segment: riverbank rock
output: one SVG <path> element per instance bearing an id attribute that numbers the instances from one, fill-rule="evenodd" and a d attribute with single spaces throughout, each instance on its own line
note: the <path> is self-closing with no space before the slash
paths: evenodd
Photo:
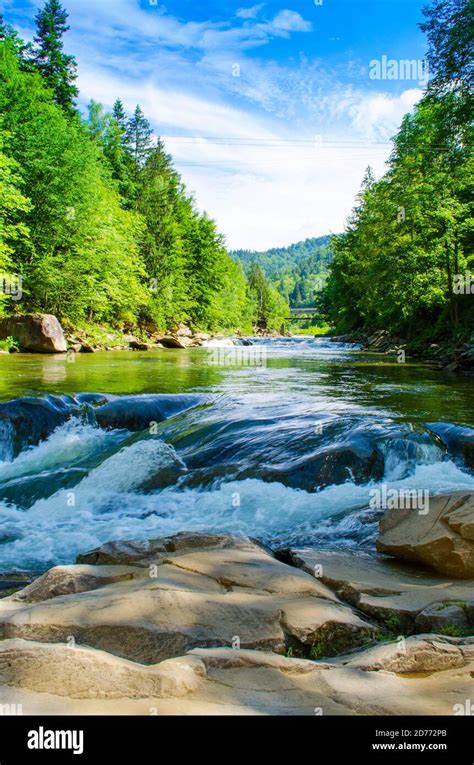
<path id="1" fill-rule="evenodd" d="M 315 577 L 334 592 L 340 600 L 345 601 L 372 619 L 376 619 L 387 631 L 398 633 L 427 632 L 460 625 L 458 611 L 452 611 L 453 607 L 462 611 L 466 618 L 462 626 L 474 625 L 474 580 L 462 581 L 453 581 L 445 576 L 428 572 L 422 567 L 384 557 L 375 553 L 361 553 L 350 551 L 332 551 L 307 548 L 290 550 L 285 553 L 294 564 Z"/>
<path id="2" fill-rule="evenodd" d="M 185 337 L 179 337 L 172 335 L 164 335 L 156 338 L 156 343 L 159 344 L 165 348 L 174 349 L 186 349 L 192 345 L 192 339 Z"/>
<path id="3" fill-rule="evenodd" d="M 411 509 L 392 509 L 387 511 L 380 522 L 380 535 L 376 543 L 378 551 L 392 555 L 400 559 L 422 563 L 439 572 L 455 578 L 468 579 L 474 578 L 474 495 L 462 494 L 454 494 L 448 497 L 435 497 L 430 499 L 428 514 L 423 515 Z"/>
<path id="4" fill-rule="evenodd" d="M 185 534 L 148 542 L 112 543 L 81 557 L 81 565 L 54 568 L 16 595 L 0 601 L 0 637 L 62 643 L 70 639 L 133 661 L 149 664 L 178 656 L 196 647 L 227 646 L 271 651 L 281 654 L 290 647 L 302 655 L 309 656 L 316 646 L 318 655 L 330 652 L 335 644 L 343 650 L 366 643 L 375 633 L 375 627 L 348 605 L 340 602 L 331 590 L 304 572 L 281 562 L 262 546 L 249 538 L 226 535 Z M 102 575 L 101 566 L 90 565 L 90 561 L 108 561 Z"/>
<path id="5" fill-rule="evenodd" d="M 63 353 L 67 351 L 67 342 L 62 327 L 55 316 L 47 314 L 29 314 L 9 317 L 0 320 L 0 340 L 4 340 L 11 336 L 17 339 L 22 350 L 40 353 Z"/>

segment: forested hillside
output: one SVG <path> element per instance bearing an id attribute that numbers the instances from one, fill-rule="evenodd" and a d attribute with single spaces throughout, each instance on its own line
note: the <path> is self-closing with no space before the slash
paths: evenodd
<path id="1" fill-rule="evenodd" d="M 233 258 L 241 263 L 247 271 L 253 262 L 258 265 L 272 284 L 292 307 L 309 307 L 314 305 L 315 297 L 325 283 L 328 268 L 333 256 L 329 235 L 317 238 L 310 238 L 287 247 L 275 248 L 264 251 L 237 250 L 230 253 Z"/>
<path id="2" fill-rule="evenodd" d="M 118 95 L 112 112 L 91 101 L 87 117 L 77 110 L 76 63 L 74 57 L 64 51 L 63 37 L 67 31 L 67 13 L 57 0 L 48 0 L 36 16 L 35 42 L 26 44 L 0 16 L 0 273 L 22 278 L 23 298 L 17 302 L 0 293 L 0 313 L 46 311 L 74 324 L 101 323 L 117 327 L 153 325 L 162 329 L 183 322 L 199 328 L 250 331 L 256 323 L 278 330 L 288 309 L 284 302 L 262 300 L 271 288 L 257 280 L 248 281 L 241 266 L 228 256 L 223 238 L 208 215 L 199 213 L 161 140 L 156 136 L 139 106 L 128 116 Z"/>
<path id="3" fill-rule="evenodd" d="M 472 230 L 473 170 L 472 152 L 473 60 L 473 8 L 471 0 L 436 0 L 424 13 L 427 21 L 420 26 L 428 35 L 428 56 L 432 78 L 427 91 L 412 114 L 406 115 L 395 140 L 386 175 L 377 182 L 369 168 L 345 232 L 331 241 L 335 254 L 322 303 L 328 317 L 340 331 L 381 328 L 412 341 L 418 338 L 423 344 L 440 337 L 461 339 L 469 335 L 474 327 L 474 262 Z"/>

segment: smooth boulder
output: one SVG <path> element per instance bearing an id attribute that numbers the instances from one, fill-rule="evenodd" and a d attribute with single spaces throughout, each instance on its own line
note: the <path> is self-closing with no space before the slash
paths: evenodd
<path id="1" fill-rule="evenodd" d="M 154 423 L 158 423 L 196 406 L 207 400 L 202 396 L 190 394 L 158 395 L 146 395 L 124 396 L 115 399 L 99 407 L 95 410 L 96 419 L 99 426 L 108 429 L 119 429 L 124 428 L 134 432 L 144 430 Z"/>
<path id="2" fill-rule="evenodd" d="M 412 509 L 400 509 L 396 508 L 388 510 L 380 521 L 380 534 L 376 543 L 378 551 L 405 560 L 424 564 L 437 571 L 451 577 L 463 579 L 474 579 L 474 495 L 460 494 L 430 498 L 428 513 L 423 515 Z"/>
<path id="3" fill-rule="evenodd" d="M 5 403 L 0 404 L 0 460 L 10 460 L 17 456 L 22 450 L 30 446 L 36 445 L 47 438 L 58 427 L 62 425 L 72 417 L 81 415 L 81 405 L 73 398 L 67 395 L 59 396 L 49 395 L 43 398 L 27 397 L 15 399 Z"/>
<path id="4" fill-rule="evenodd" d="M 428 572 L 425 568 L 374 553 L 363 553 L 352 551 L 334 551 L 310 548 L 287 551 L 292 563 L 315 577 L 334 592 L 338 597 L 385 626 L 392 632 L 403 633 L 437 631 L 442 627 L 467 626 L 457 608 L 461 610 L 468 623 L 474 624 L 474 581 L 464 580 L 455 580 L 439 574 Z"/>
<path id="5" fill-rule="evenodd" d="M 68 346 L 64 332 L 58 320 L 54 315 L 46 314 L 29 314 L 9 317 L 0 320 L 0 339 L 4 340 L 9 337 L 17 339 L 22 350 L 40 353 L 63 353 L 67 351 Z"/>
<path id="6" fill-rule="evenodd" d="M 465 427 L 449 423 L 428 423 L 427 426 L 432 433 L 434 433 L 448 451 L 454 455 L 462 458 L 467 467 L 474 468 L 474 428 Z"/>

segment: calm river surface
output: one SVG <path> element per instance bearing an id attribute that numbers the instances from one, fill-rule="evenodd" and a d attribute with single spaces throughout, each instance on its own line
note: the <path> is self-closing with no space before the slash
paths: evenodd
<path id="1" fill-rule="evenodd" d="M 371 548 L 380 512 L 368 509 L 370 490 L 377 486 L 420 488 L 437 494 L 453 490 L 474 490 L 474 474 L 459 455 L 446 451 L 435 434 L 438 423 L 474 426 L 474 378 L 442 374 L 418 363 L 400 364 L 385 357 L 365 354 L 353 347 L 307 337 L 282 340 L 255 340 L 252 347 L 190 349 L 186 351 L 79 354 L 72 363 L 62 356 L 12 355 L 0 358 L 0 570 L 43 569 L 53 564 L 73 562 L 76 555 L 111 539 L 127 539 L 166 535 L 187 529 L 244 532 L 277 546 L 309 544 L 330 547 Z M 117 409 L 116 396 L 131 396 Z M 108 394 L 94 397 L 76 396 L 82 393 Z"/>

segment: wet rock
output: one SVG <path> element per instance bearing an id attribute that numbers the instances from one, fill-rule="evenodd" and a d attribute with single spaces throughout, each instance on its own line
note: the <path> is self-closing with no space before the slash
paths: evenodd
<path id="1" fill-rule="evenodd" d="M 309 457 L 305 457 L 286 465 L 258 469 L 258 476 L 264 480 L 270 482 L 277 481 L 292 488 L 299 488 L 312 493 L 322 487 L 337 484 L 350 480 L 357 484 L 365 483 L 370 480 L 381 480 L 384 472 L 384 457 L 380 450 L 371 443 L 369 439 L 358 438 L 353 444 L 328 447 Z"/>
<path id="2" fill-rule="evenodd" d="M 474 429 L 453 424 L 447 423 L 428 423 L 426 427 L 439 438 L 447 450 L 453 455 L 462 457 L 467 466 L 474 469 Z"/>
<path id="3" fill-rule="evenodd" d="M 9 337 L 17 339 L 22 350 L 41 353 L 62 353 L 67 351 L 67 342 L 62 327 L 55 316 L 48 314 L 26 314 L 0 319 L 0 339 L 4 340 Z"/>
<path id="4" fill-rule="evenodd" d="M 392 509 L 387 511 L 380 522 L 380 535 L 376 543 L 378 551 L 389 554 L 401 559 L 424 564 L 439 572 L 455 578 L 467 579 L 474 578 L 474 495 L 462 494 L 454 494 L 448 497 L 435 497 L 430 499 L 428 514 L 423 515 L 412 509 Z"/>
<path id="5" fill-rule="evenodd" d="M 81 416 L 81 407 L 76 400 L 68 396 L 48 396 L 43 398 L 26 397 L 12 400 L 6 403 L 0 404 L 0 460 L 14 459 L 25 447 L 36 445 L 47 438 L 57 427 L 63 424 L 73 416 Z"/>
<path id="6" fill-rule="evenodd" d="M 148 429 L 151 424 L 161 422 L 177 414 L 205 402 L 205 397 L 193 394 L 159 395 L 153 395 L 124 396 L 115 399 L 96 409 L 96 416 L 99 426 L 105 428 L 125 428 L 131 431 L 138 431 Z"/>
<path id="7" fill-rule="evenodd" d="M 142 341 L 136 340 L 134 340 L 129 343 L 129 347 L 131 350 L 144 351 L 149 351 L 151 347 L 150 344 Z"/>
<path id="8" fill-rule="evenodd" d="M 81 404 L 86 403 L 96 406 L 105 404 L 112 399 L 116 398 L 106 394 L 99 393 L 87 392 L 75 395 L 75 400 Z"/>

